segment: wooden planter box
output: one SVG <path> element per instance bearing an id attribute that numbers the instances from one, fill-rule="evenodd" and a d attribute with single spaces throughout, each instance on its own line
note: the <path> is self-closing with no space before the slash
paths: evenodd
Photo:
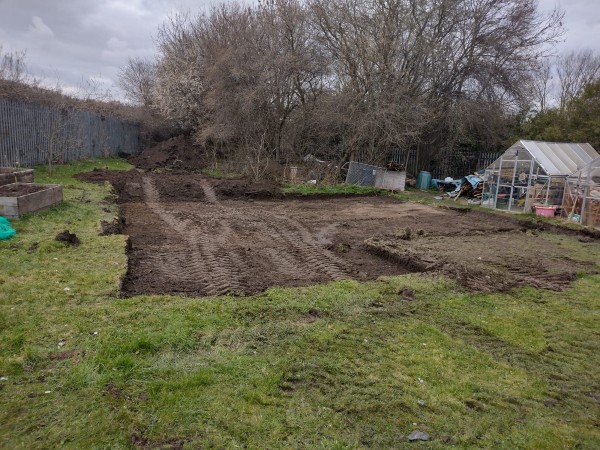
<path id="1" fill-rule="evenodd" d="M 61 185 L 49 185 L 29 183 L 12 183 L 0 187 L 0 215 L 9 218 L 16 218 L 26 213 L 44 210 L 49 208 L 63 200 L 63 193 Z"/>
<path id="2" fill-rule="evenodd" d="M 34 169 L 19 169 L 11 167 L 0 167 L 0 186 L 17 182 L 24 183 L 33 183 L 34 179 Z"/>

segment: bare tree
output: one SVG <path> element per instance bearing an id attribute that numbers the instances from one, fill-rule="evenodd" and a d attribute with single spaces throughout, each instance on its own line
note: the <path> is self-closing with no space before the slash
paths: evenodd
<path id="1" fill-rule="evenodd" d="M 102 75 L 95 77 L 82 78 L 78 86 L 79 90 L 78 97 L 87 102 L 108 102 L 113 99 L 111 89 L 102 82 Z"/>
<path id="2" fill-rule="evenodd" d="M 546 56 L 545 44 L 555 42 L 559 35 L 561 14 L 557 10 L 546 16 L 538 14 L 536 1 L 492 0 L 456 1 L 452 0 L 335 0 L 312 0 L 310 4 L 316 21 L 322 32 L 323 44 L 329 51 L 333 62 L 338 92 L 350 102 L 344 110 L 351 116 L 352 130 L 348 144 L 358 150 L 366 147 L 372 156 L 375 148 L 383 149 L 387 146 L 402 146 L 416 138 L 429 142 L 430 152 L 438 151 L 441 146 L 454 147 L 473 126 L 478 116 L 453 113 L 467 110 L 463 105 L 488 103 L 494 106 L 486 110 L 502 113 L 506 108 L 516 108 L 529 98 L 527 88 L 532 63 Z M 386 112 L 383 118 L 378 112 Z"/>
<path id="3" fill-rule="evenodd" d="M 559 101 L 560 109 L 564 110 L 569 103 L 578 95 L 582 93 L 584 87 L 594 82 L 600 75 L 600 54 L 596 53 L 590 49 L 583 49 L 585 50 L 573 51 L 558 58 L 556 62 L 556 69 L 559 87 Z"/>
<path id="4" fill-rule="evenodd" d="M 194 130 L 199 142 L 216 145 L 227 143 L 229 149 L 266 148 L 276 160 L 283 158 L 283 146 L 289 152 L 294 143 L 286 137 L 288 127 L 299 122 L 293 116 L 296 111 L 311 101 L 321 88 L 324 64 L 317 49 L 312 43 L 312 28 L 304 8 L 297 0 L 278 0 L 250 8 L 237 4 L 223 4 L 197 17 L 175 16 L 159 32 L 161 59 L 157 71 L 159 80 L 157 102 L 162 112 Z"/>
<path id="5" fill-rule="evenodd" d="M 532 85 L 534 100 L 537 106 L 537 112 L 543 113 L 547 110 L 549 102 L 551 102 L 554 89 L 552 84 L 553 78 L 553 65 L 551 59 L 544 59 L 538 67 L 533 72 L 532 81 Z"/>
<path id="6" fill-rule="evenodd" d="M 4 80 L 16 82 L 23 82 L 27 79 L 26 56 L 26 51 L 20 51 L 4 52 L 1 43 L 0 46 L 0 80 Z"/>
<path id="7" fill-rule="evenodd" d="M 157 82 L 155 104 L 162 115 L 175 122 L 184 129 L 196 131 L 203 120 L 204 110 L 204 98 L 207 88 L 205 81 L 205 74 L 208 65 L 205 61 L 200 39 L 193 39 L 192 32 L 192 20 L 189 14 L 179 14 L 170 17 L 159 29 L 157 39 L 159 46 L 160 60 L 156 68 Z M 206 15 L 200 15 L 195 18 L 199 28 L 206 26 L 207 20 Z M 200 33 L 200 29 L 195 31 L 196 35 Z"/>
<path id="8" fill-rule="evenodd" d="M 278 160 L 316 150 L 334 159 L 345 161 L 357 153 L 372 161 L 382 160 L 393 149 L 421 143 L 426 159 L 443 147 L 449 148 L 479 139 L 487 143 L 498 142 L 503 114 L 531 101 L 531 69 L 546 58 L 549 46 L 560 36 L 560 11 L 544 15 L 537 10 L 537 0 L 296 0 L 269 0 L 252 7 L 233 3 L 221 4 L 206 14 L 174 16 L 158 32 L 160 55 L 157 70 L 156 102 L 162 112 L 196 134 L 197 139 L 207 146 L 216 146 L 244 161 L 244 154 L 259 147 Z"/>
<path id="9" fill-rule="evenodd" d="M 136 104 L 148 107 L 152 105 L 153 101 L 154 92 L 156 85 L 156 67 L 153 62 L 139 58 L 130 58 L 127 63 L 120 71 L 118 77 L 118 84 L 125 94 L 126 98 Z"/>

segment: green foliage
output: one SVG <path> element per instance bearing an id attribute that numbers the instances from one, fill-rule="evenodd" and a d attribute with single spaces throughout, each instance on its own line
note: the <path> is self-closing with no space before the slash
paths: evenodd
<path id="1" fill-rule="evenodd" d="M 579 142 L 589 142 L 595 149 L 600 149 L 600 79 L 585 88 L 583 94 L 575 99 L 570 106 L 570 115 L 571 135 L 573 140 Z"/>
<path id="2" fill-rule="evenodd" d="M 320 194 L 338 194 L 342 195 L 347 194 L 361 194 L 365 195 L 369 194 L 374 195 L 387 195 L 390 193 L 383 189 L 371 187 L 345 184 L 325 185 L 317 184 L 318 185 L 306 184 L 288 184 L 283 187 L 282 191 L 287 194 L 311 195 Z"/>
<path id="3" fill-rule="evenodd" d="M 529 121 L 525 121 L 522 128 L 523 136 L 531 139 L 558 142 L 588 142 L 596 149 L 600 149 L 600 79 L 585 88 L 583 92 L 570 103 L 565 110 L 551 109 L 539 113 Z"/>

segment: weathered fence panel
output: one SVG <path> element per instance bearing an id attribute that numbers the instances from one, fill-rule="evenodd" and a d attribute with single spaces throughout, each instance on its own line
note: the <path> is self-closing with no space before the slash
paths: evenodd
<path id="1" fill-rule="evenodd" d="M 360 163 L 352 160 L 349 164 L 348 171 L 345 182 L 348 184 L 353 184 L 361 186 L 374 186 L 377 173 L 379 171 L 386 170 L 381 167 L 368 164 Z"/>
<path id="2" fill-rule="evenodd" d="M 418 171 L 418 167 L 417 154 L 416 149 L 412 148 L 408 149 L 398 149 L 392 152 L 392 156 L 391 160 L 397 163 L 405 166 L 407 173 L 412 175 L 416 177 Z"/>
<path id="3" fill-rule="evenodd" d="M 407 149 L 397 149 L 391 152 L 389 160 L 405 165 L 407 173 L 415 177 L 420 170 L 426 170 L 432 173 L 433 178 L 444 178 L 448 176 L 459 178 L 472 173 L 476 170 L 485 168 L 501 155 L 501 153 L 491 152 L 463 152 L 456 150 L 439 154 L 435 160 L 427 162 L 419 161 L 418 156 L 418 151 L 414 148 Z M 357 162 L 372 164 L 373 162 L 359 152 L 357 155 Z"/>
<path id="4" fill-rule="evenodd" d="M 125 122 L 119 119 L 102 115 L 97 113 L 69 108 L 58 108 L 0 98 L 0 166 L 12 166 L 31 167 L 38 164 L 61 163 L 84 158 L 105 157 L 121 153 L 132 154 L 139 150 L 139 125 Z"/>
<path id="5" fill-rule="evenodd" d="M 472 173 L 477 170 L 484 169 L 499 157 L 502 153 L 490 152 L 466 152 L 454 151 L 445 154 L 440 158 L 430 170 L 433 178 L 443 179 L 448 176 L 455 178 L 459 178 Z"/>

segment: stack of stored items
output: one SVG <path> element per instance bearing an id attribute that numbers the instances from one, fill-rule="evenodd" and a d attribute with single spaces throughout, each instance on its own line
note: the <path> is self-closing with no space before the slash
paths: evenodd
<path id="1" fill-rule="evenodd" d="M 451 192 L 447 192 L 447 196 L 454 198 L 455 202 L 459 197 L 469 197 L 477 201 L 481 201 L 482 195 L 483 181 L 479 174 L 475 174 L 471 175 L 467 175 L 459 180 L 453 181 L 456 186 L 455 190 Z"/>

